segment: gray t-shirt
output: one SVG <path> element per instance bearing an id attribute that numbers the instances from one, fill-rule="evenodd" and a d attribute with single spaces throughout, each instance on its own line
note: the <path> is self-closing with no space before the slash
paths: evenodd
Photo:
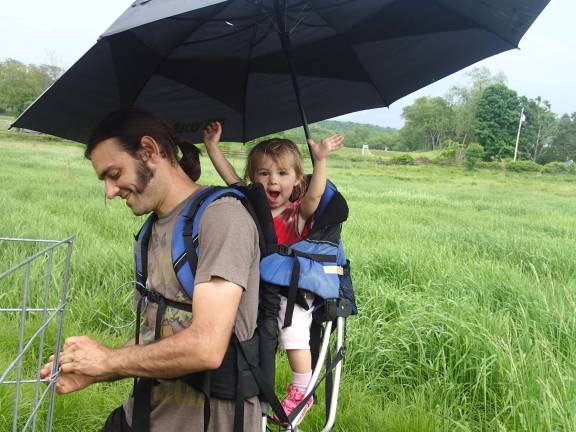
<path id="1" fill-rule="evenodd" d="M 251 217 L 240 202 L 234 198 L 226 197 L 214 202 L 208 206 L 201 220 L 199 236 L 199 248 L 200 252 L 195 280 L 196 284 L 210 281 L 211 277 L 219 277 L 241 286 L 243 290 L 234 330 L 239 340 L 246 340 L 253 336 L 256 327 L 259 281 L 259 251 L 257 230 Z M 180 380 L 162 380 L 152 389 L 151 432 L 177 432 L 203 430 L 204 416 L 203 408 L 204 396 Z M 156 290 L 166 297 L 178 301 L 190 302 L 182 291 L 173 269 L 171 254 L 172 232 L 181 212 L 187 203 L 188 198 L 167 215 L 157 220 L 153 227 L 149 243 L 147 288 Z M 209 432 L 227 432 L 233 430 L 235 401 L 211 399 L 211 412 Z M 168 337 L 188 327 L 192 320 L 192 314 L 168 307 L 161 326 L 162 337 Z M 245 402 L 244 413 L 244 430 L 248 432 L 261 430 L 261 410 L 258 398 L 254 397 Z M 153 342 L 156 304 L 149 304 L 144 313 L 145 318 L 140 339 L 147 343 Z M 124 404 L 127 420 L 131 425 L 133 397 Z"/>

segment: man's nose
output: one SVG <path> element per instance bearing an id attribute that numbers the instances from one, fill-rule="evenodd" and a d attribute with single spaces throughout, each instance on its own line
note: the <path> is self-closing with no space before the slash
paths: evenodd
<path id="1" fill-rule="evenodd" d="M 105 192 L 106 198 L 111 199 L 115 198 L 118 194 L 119 192 L 119 188 L 115 183 L 110 180 L 105 180 Z"/>

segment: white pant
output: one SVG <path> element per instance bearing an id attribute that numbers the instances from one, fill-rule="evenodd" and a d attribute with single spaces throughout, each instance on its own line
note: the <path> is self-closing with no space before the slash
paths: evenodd
<path id="1" fill-rule="evenodd" d="M 293 349 L 310 349 L 309 338 L 310 340 L 310 328 L 312 321 L 312 307 L 306 310 L 299 305 L 295 303 L 291 326 L 282 329 L 286 311 L 287 301 L 286 297 L 281 296 L 280 306 L 280 310 L 278 318 L 279 334 L 279 343 L 282 348 L 286 350 Z M 313 304 L 314 295 L 309 293 L 305 293 L 306 300 L 309 306 Z"/>

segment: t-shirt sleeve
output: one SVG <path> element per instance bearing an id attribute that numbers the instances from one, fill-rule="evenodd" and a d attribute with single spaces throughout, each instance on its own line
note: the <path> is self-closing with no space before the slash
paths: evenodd
<path id="1" fill-rule="evenodd" d="M 219 277 L 236 284 L 246 289 L 251 268 L 255 260 L 259 259 L 258 236 L 256 227 L 252 218 L 240 202 L 234 198 L 226 197 L 215 201 L 207 207 L 201 219 L 199 235 L 199 253 L 198 264 L 195 279 L 195 284 L 207 282 L 213 277 Z"/>

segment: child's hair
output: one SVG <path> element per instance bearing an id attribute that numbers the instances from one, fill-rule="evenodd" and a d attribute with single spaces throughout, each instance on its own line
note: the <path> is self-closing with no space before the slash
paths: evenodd
<path id="1" fill-rule="evenodd" d="M 288 163 L 295 171 L 297 181 L 289 201 L 295 201 L 304 195 L 307 187 L 307 178 L 304 174 L 303 165 L 303 158 L 301 153 L 296 144 L 290 140 L 279 138 L 273 138 L 261 142 L 252 148 L 248 154 L 246 167 L 244 176 L 245 180 L 255 184 L 255 178 L 259 163 L 258 163 L 261 156 L 265 155 L 271 158 L 274 162 L 280 166 L 286 166 Z"/>

